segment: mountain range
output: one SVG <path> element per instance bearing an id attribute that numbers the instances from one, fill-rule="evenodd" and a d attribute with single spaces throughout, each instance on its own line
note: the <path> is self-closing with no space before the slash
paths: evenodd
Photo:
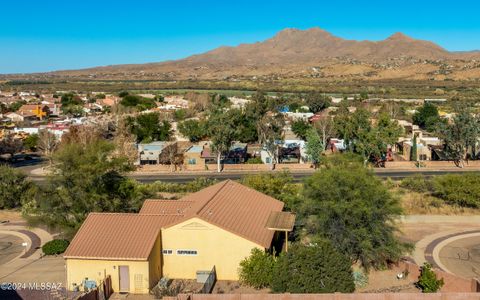
<path id="1" fill-rule="evenodd" d="M 415 80 L 478 80 L 480 76 L 480 51 L 462 52 L 451 52 L 430 41 L 418 40 L 397 32 L 383 41 L 360 41 L 341 39 L 319 28 L 312 28 L 307 30 L 286 29 L 267 40 L 250 44 L 243 44 L 233 47 L 221 47 L 202 54 L 194 55 L 184 59 L 156 63 L 116 65 L 77 70 L 59 71 L 44 74 L 48 76 L 99 79 L 138 79 L 161 80 L 275 80 L 293 78 L 316 78 L 320 80 L 331 81 L 358 79 L 365 80 L 402 79 Z"/>

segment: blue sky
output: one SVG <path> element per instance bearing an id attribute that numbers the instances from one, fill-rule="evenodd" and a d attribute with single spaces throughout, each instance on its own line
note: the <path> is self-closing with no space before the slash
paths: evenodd
<path id="1" fill-rule="evenodd" d="M 257 1 L 245 0 L 241 1 L 185 0 L 174 1 L 120 0 L 23 0 L 19 1 L 2 1 L 0 8 L 2 12 L 0 19 L 0 73 L 16 73 L 72 69 L 113 64 L 155 62 L 181 58 L 206 51 L 222 45 L 235 45 L 265 40 L 284 28 L 306 29 L 312 27 L 319 27 L 343 38 L 381 40 L 398 31 L 416 38 L 431 40 L 448 49 L 458 51 L 480 49 L 480 2 L 475 0 L 438 1 L 375 1 L 309 1 L 297 0 Z"/>

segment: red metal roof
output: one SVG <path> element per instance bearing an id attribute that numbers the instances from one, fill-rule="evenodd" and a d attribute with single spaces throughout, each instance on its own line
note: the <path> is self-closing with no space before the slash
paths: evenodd
<path id="1" fill-rule="evenodd" d="M 64 254 L 65 258 L 107 259 L 126 260 L 146 260 L 148 257 L 159 233 L 161 228 L 183 217 L 180 215 L 151 215 L 116 213 L 90 213 L 75 236 Z"/>
<path id="2" fill-rule="evenodd" d="M 280 201 L 233 181 L 227 180 L 186 196 L 179 200 L 146 200 L 139 214 L 115 213 L 90 213 L 75 236 L 64 255 L 65 258 L 105 259 L 126 260 L 146 260 L 148 257 L 161 229 L 170 227 L 192 218 L 196 217 L 235 234 L 266 248 L 270 247 L 274 232 L 266 227 L 271 212 L 281 212 L 284 204 Z"/>
<path id="3" fill-rule="evenodd" d="M 170 212 L 177 209 L 186 215 L 174 224 L 167 225 L 167 228 L 191 218 L 196 217 L 240 236 L 256 243 L 266 248 L 270 247 L 274 232 L 267 228 L 266 224 L 271 212 L 282 211 L 284 203 L 250 188 L 233 181 L 227 180 L 206 188 L 198 192 L 190 194 L 179 200 L 161 201 L 150 201 L 146 203 L 148 208 L 142 208 L 142 211 L 152 214 L 161 213 L 165 211 Z"/>

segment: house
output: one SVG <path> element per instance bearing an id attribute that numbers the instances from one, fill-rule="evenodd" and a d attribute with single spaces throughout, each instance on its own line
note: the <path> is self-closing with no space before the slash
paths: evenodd
<path id="1" fill-rule="evenodd" d="M 169 143 L 160 141 L 155 142 L 143 144 L 143 143 L 137 145 L 138 155 L 139 159 L 138 164 L 142 165 L 149 164 L 159 164 L 160 162 L 160 156 L 162 152 L 167 145 Z"/>
<path id="2" fill-rule="evenodd" d="M 443 152 L 440 150 L 443 148 L 442 141 L 437 137 L 432 137 L 424 136 L 422 132 L 420 131 L 414 135 L 417 135 L 417 157 L 413 159 L 417 161 L 436 160 L 440 160 L 444 158 Z M 402 138 L 399 142 L 395 144 L 393 150 L 399 154 L 404 160 L 410 160 L 411 153 L 413 145 L 413 138 Z"/>
<path id="3" fill-rule="evenodd" d="M 40 120 L 50 115 L 50 109 L 48 105 L 36 104 L 25 104 L 20 107 L 17 112 L 20 114 L 25 115 L 34 115 Z"/>
<path id="4" fill-rule="evenodd" d="M 228 98 L 232 104 L 230 108 L 241 109 L 245 108 L 246 105 L 251 102 L 251 100 L 237 97 L 233 96 Z"/>
<path id="5" fill-rule="evenodd" d="M 34 114 L 28 113 L 18 113 L 12 112 L 6 114 L 5 117 L 9 118 L 12 122 L 16 122 L 16 123 L 20 122 L 31 121 L 37 120 L 37 118 Z"/>
<path id="6" fill-rule="evenodd" d="M 413 159 L 416 161 L 422 161 L 431 160 L 431 151 L 428 147 L 423 144 L 419 142 L 417 142 L 417 157 Z M 406 160 L 410 160 L 410 156 L 412 151 L 413 145 L 412 141 L 404 141 L 402 145 L 402 157 Z"/>
<path id="7" fill-rule="evenodd" d="M 187 170 L 205 170 L 206 168 L 205 164 L 205 160 L 202 158 L 203 146 L 199 145 L 193 145 L 184 152 L 184 161 L 183 163 L 185 167 L 186 165 Z"/>
<path id="8" fill-rule="evenodd" d="M 278 154 L 280 163 L 303 163 L 307 161 L 306 149 L 306 145 L 305 141 L 296 139 L 298 140 L 285 140 L 282 145 L 280 145 Z"/>
<path id="9" fill-rule="evenodd" d="M 195 279 L 199 273 L 216 269 L 217 280 L 238 280 L 238 270 L 240 262 L 250 255 L 252 249 L 256 248 L 264 250 L 272 248 L 273 241 L 282 241 L 283 233 L 293 230 L 295 215 L 282 211 L 284 203 L 233 181 L 226 180 L 177 200 L 146 200 L 138 214 L 124 213 L 91 213 L 87 217 L 64 254 L 66 264 L 67 288 L 71 290 L 82 285 L 85 280 L 98 282 L 107 276 L 111 276 L 113 291 L 145 294 L 163 277 L 171 279 Z"/>
<path id="10" fill-rule="evenodd" d="M 237 164 L 244 163 L 247 161 L 248 157 L 248 148 L 247 143 L 245 143 L 235 142 L 230 148 L 223 161 L 224 164 Z"/>

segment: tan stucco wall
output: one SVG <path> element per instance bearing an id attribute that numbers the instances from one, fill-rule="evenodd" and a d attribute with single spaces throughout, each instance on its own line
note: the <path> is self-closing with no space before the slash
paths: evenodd
<path id="1" fill-rule="evenodd" d="M 193 218 L 169 228 L 162 230 L 162 249 L 170 249 L 174 252 L 170 255 L 163 255 L 163 276 L 170 278 L 187 279 L 196 279 L 196 271 L 202 270 L 211 270 L 215 264 L 218 280 L 238 280 L 238 269 L 240 261 L 249 256 L 253 248 L 265 249 L 263 247 L 236 235 L 197 218 Z M 199 253 L 195 256 L 177 255 L 175 251 L 179 249 L 195 250 Z"/>
<path id="2" fill-rule="evenodd" d="M 149 259 L 149 287 L 151 288 L 155 286 L 158 282 L 162 276 L 161 259 L 161 242 L 160 233 L 159 236 L 150 254 Z"/>
<path id="3" fill-rule="evenodd" d="M 161 276 L 161 272 L 160 237 L 156 241 L 148 261 L 133 261 L 111 260 L 79 259 L 66 258 L 67 278 L 67 289 L 73 290 L 73 283 L 80 285 L 86 277 L 90 280 L 95 280 L 99 284 L 106 276 L 110 275 L 112 279 L 112 287 L 115 292 L 119 292 L 119 266 L 129 266 L 130 290 L 131 293 L 144 294 L 149 293 L 149 289 L 158 282 Z M 136 274 L 138 279 L 141 274 L 141 280 L 136 283 L 135 280 Z"/>

